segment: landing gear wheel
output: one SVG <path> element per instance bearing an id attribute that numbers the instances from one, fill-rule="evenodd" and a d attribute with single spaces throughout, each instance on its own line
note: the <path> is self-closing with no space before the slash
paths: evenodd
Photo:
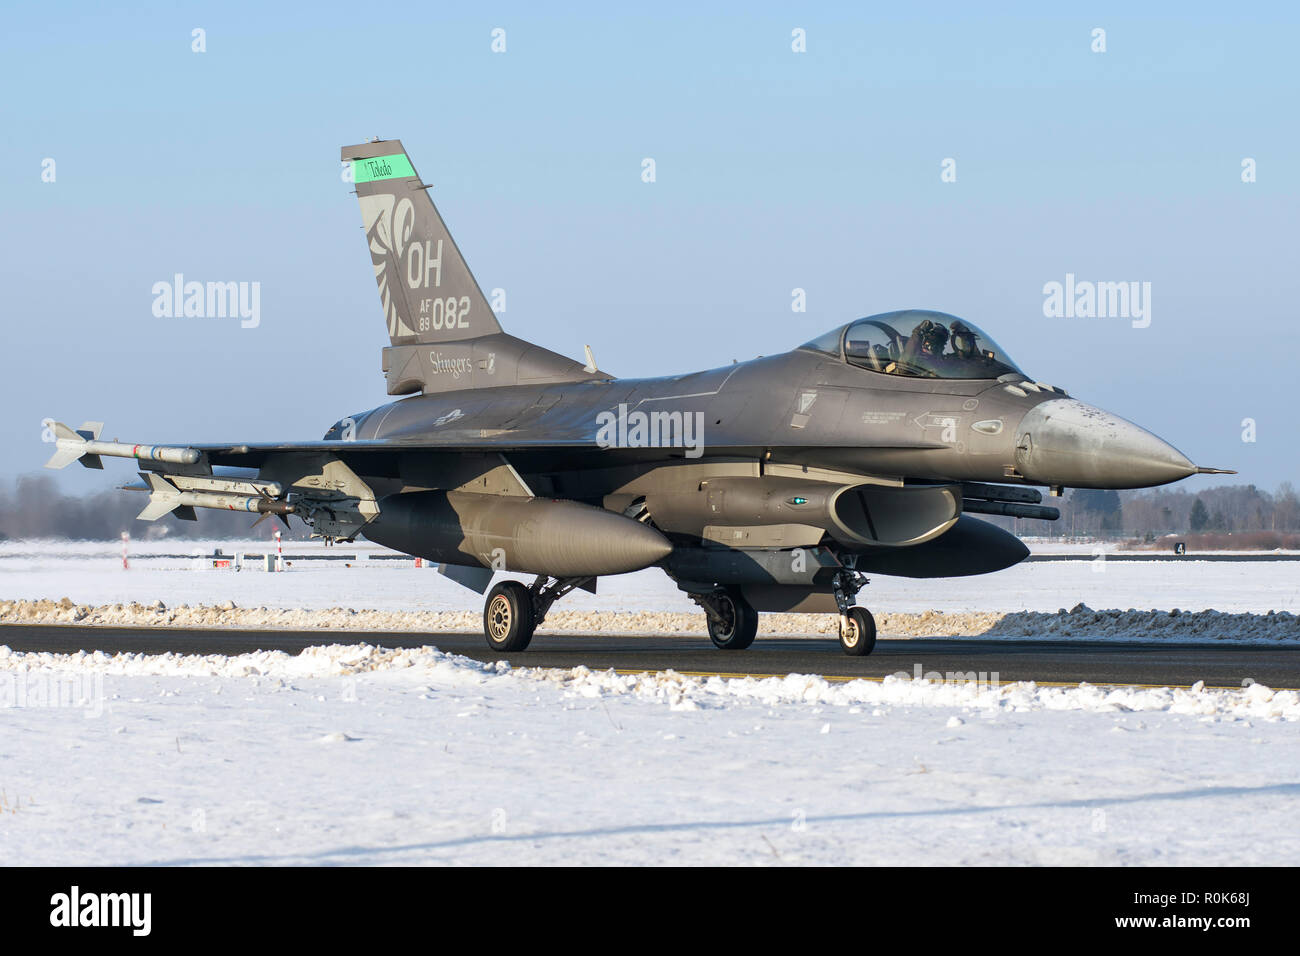
<path id="1" fill-rule="evenodd" d="M 707 621 L 709 636 L 716 647 L 725 650 L 746 650 L 755 638 L 758 622 L 758 613 L 738 591 L 733 589 L 723 589 L 713 595 L 714 606 L 721 620 L 716 620 L 710 616 Z"/>
<path id="2" fill-rule="evenodd" d="M 855 606 L 847 610 L 847 627 L 841 622 L 839 638 L 842 650 L 847 654 L 853 656 L 865 656 L 871 654 L 876 641 L 876 627 L 873 615 L 865 607 Z"/>
<path id="3" fill-rule="evenodd" d="M 504 581 L 494 586 L 487 596 L 484 612 L 484 629 L 489 648 L 500 653 L 522 651 L 529 646 L 535 626 L 532 594 L 526 586 L 516 581 Z"/>

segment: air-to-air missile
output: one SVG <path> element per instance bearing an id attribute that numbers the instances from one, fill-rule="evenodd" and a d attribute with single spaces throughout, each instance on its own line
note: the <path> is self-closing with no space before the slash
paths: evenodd
<path id="1" fill-rule="evenodd" d="M 278 483 L 196 476 L 173 475 L 165 476 L 152 472 L 140 472 L 145 486 L 125 486 L 123 490 L 139 490 L 149 492 L 149 504 L 136 516 L 138 520 L 152 521 L 174 512 L 186 520 L 194 520 L 193 507 L 268 515 L 286 516 L 295 513 L 295 504 L 286 500 L 277 500 L 282 490 Z"/>
<path id="2" fill-rule="evenodd" d="M 52 422 L 50 426 L 55 436 L 56 450 L 45 466 L 51 468 L 61 468 L 79 459 L 85 467 L 99 469 L 103 467 L 99 456 L 118 457 L 172 464 L 194 464 L 200 460 L 200 452 L 192 448 L 160 445 L 133 444 L 114 441 L 102 441 L 98 439 L 104 423 L 96 422 L 85 422 L 80 429 L 74 430 L 60 422 Z"/>

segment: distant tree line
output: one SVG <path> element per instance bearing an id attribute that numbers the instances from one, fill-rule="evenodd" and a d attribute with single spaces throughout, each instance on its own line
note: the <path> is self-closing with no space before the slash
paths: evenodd
<path id="1" fill-rule="evenodd" d="M 1061 518 L 1056 522 L 1006 519 L 998 523 L 1027 536 L 1154 536 L 1173 534 L 1265 532 L 1300 533 L 1300 499 L 1290 482 L 1285 482 L 1272 494 L 1253 485 L 1223 485 L 1195 492 L 1174 486 L 1126 492 L 1073 489 L 1061 498 L 1045 498 L 1044 503 L 1060 508 Z"/>
<path id="2" fill-rule="evenodd" d="M 7 488 L 0 486 L 0 539 L 49 538 L 84 540 L 119 539 L 123 530 L 138 540 L 177 539 L 230 539 L 269 538 L 276 525 L 284 530 L 278 519 L 268 518 L 252 532 L 256 515 L 197 509 L 197 521 L 182 521 L 171 515 L 154 522 L 137 521 L 135 517 L 148 501 L 146 494 L 110 489 L 77 496 L 62 494 L 53 476 L 38 474 L 19 477 Z M 305 539 L 309 533 L 301 521 L 291 518 L 292 532 L 285 531 L 285 539 Z"/>

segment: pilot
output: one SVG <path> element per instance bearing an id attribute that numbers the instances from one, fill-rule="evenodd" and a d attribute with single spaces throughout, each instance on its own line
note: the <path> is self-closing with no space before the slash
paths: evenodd
<path id="1" fill-rule="evenodd" d="M 949 332 L 943 326 L 926 318 L 916 325 L 908 339 L 903 351 L 903 360 L 912 364 L 930 367 L 943 356 L 943 350 L 949 338 Z"/>
<path id="2" fill-rule="evenodd" d="M 977 357 L 976 336 L 969 327 L 959 320 L 951 323 L 949 327 L 951 332 L 950 339 L 954 355 L 963 359 L 971 359 Z"/>

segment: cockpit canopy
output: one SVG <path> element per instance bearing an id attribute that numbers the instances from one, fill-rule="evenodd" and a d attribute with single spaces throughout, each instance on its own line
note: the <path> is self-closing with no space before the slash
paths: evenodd
<path id="1" fill-rule="evenodd" d="M 855 366 L 883 373 L 911 377 L 954 379 L 995 379 L 1006 374 L 1024 375 L 995 342 L 975 325 L 949 314 L 924 310 L 904 310 L 862 318 L 813 340 L 802 347 L 832 355 Z"/>

